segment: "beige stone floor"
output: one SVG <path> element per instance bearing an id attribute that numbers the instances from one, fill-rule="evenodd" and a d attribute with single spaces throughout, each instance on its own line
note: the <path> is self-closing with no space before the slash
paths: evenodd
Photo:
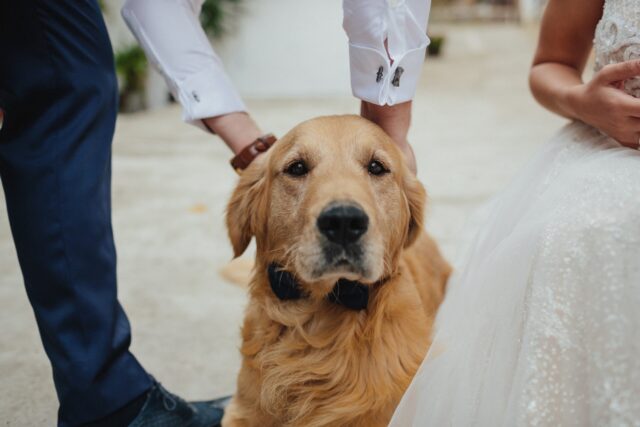
<path id="1" fill-rule="evenodd" d="M 245 298 L 244 291 L 223 281 L 217 272 L 232 256 L 223 225 L 223 210 L 236 178 L 227 164 L 229 153 L 219 140 L 181 122 L 179 108 L 173 107 L 156 111 L 120 117 L 115 138 L 113 166 L 113 219 L 119 258 L 119 291 L 133 327 L 133 351 L 147 368 L 171 390 L 190 398 L 204 398 L 232 392 L 239 361 L 237 346 Z M 535 41 L 535 30 L 511 25 L 449 25 L 436 28 L 447 36 L 444 58 L 427 61 L 415 101 L 414 123 L 410 136 L 418 158 L 419 174 L 430 195 L 427 224 L 449 258 L 454 258 L 462 239 L 462 227 L 474 208 L 505 186 L 517 170 L 563 122 L 538 107 L 527 92 L 527 72 Z M 0 208 L 0 426 L 41 426 L 54 424 L 57 409 L 49 365 L 41 347 L 34 319 L 24 291 L 7 220 L 4 204 Z M 281 135 L 298 122 L 317 115 L 357 112 L 357 103 L 346 95 L 344 99 L 248 100 L 249 107 L 263 127 Z"/>

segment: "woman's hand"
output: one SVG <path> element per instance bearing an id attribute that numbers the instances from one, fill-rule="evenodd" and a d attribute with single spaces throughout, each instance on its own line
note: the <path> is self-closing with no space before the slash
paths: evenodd
<path id="1" fill-rule="evenodd" d="M 622 90 L 625 80 L 640 76 L 640 59 L 621 63 L 608 65 L 601 69 L 590 82 L 570 87 L 567 91 L 567 103 L 574 112 L 575 117 L 586 123 L 599 129 L 625 146 L 638 149 L 640 145 L 640 100 L 626 93 Z"/>

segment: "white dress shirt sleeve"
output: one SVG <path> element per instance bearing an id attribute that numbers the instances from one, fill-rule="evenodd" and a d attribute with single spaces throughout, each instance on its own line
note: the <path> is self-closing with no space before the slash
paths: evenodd
<path id="1" fill-rule="evenodd" d="M 150 62 L 164 77 L 173 95 L 183 105 L 183 119 L 203 128 L 202 119 L 240 111 L 246 111 L 246 107 L 225 71 L 221 60 L 215 53 L 199 21 L 199 14 L 204 0 L 126 0 L 122 10 L 122 16 L 144 50 Z M 380 105 L 392 105 L 411 100 L 414 96 L 429 39 L 425 36 L 431 0 L 343 0 L 344 27 L 349 39 L 351 79 L 352 92 L 357 98 Z"/>
<path id="2" fill-rule="evenodd" d="M 344 21 L 343 26 L 349 40 L 350 67 L 352 92 L 358 98 L 379 105 L 393 105 L 411 100 L 414 96 L 429 42 L 426 32 L 431 0 L 343 0 Z"/>
<path id="3" fill-rule="evenodd" d="M 173 95 L 183 105 L 183 120 L 204 128 L 202 119 L 240 111 L 246 111 L 246 107 L 223 68 L 221 60 L 215 53 L 199 21 L 199 15 L 203 0 L 127 0 L 122 9 L 122 16 L 144 50 L 150 62 L 164 77 Z"/>

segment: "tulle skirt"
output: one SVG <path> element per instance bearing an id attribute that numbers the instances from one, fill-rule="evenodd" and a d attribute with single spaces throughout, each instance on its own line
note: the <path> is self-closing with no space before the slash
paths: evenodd
<path id="1" fill-rule="evenodd" d="M 622 146 L 583 123 L 572 123 L 559 132 L 507 189 L 477 214 L 475 236 L 449 282 L 447 295 L 438 315 L 432 347 L 392 419 L 391 426 L 607 426 L 640 425 L 640 152 Z"/>

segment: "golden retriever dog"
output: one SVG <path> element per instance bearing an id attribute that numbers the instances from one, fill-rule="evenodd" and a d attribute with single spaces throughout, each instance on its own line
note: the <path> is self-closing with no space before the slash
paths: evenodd
<path id="1" fill-rule="evenodd" d="M 386 426 L 428 349 L 434 316 L 443 296 L 450 269 L 433 240 L 422 230 L 425 190 L 405 165 L 402 154 L 382 129 L 357 115 L 314 118 L 297 126 L 243 172 L 229 203 L 226 220 L 235 255 L 241 255 L 255 236 L 257 247 L 255 267 L 249 289 L 250 298 L 242 330 L 242 363 L 236 391 L 223 420 L 223 427 L 250 426 L 364 426 Z"/>

